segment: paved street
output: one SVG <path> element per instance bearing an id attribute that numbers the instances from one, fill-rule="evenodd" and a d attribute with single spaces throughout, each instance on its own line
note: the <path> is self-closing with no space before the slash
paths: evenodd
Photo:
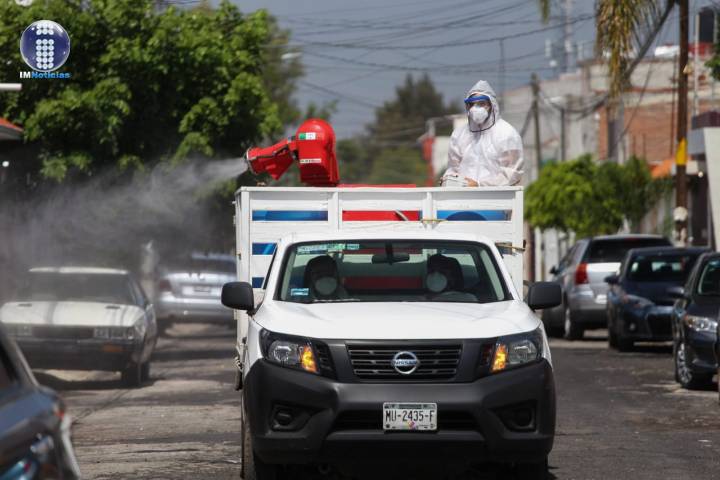
<path id="1" fill-rule="evenodd" d="M 94 372 L 45 372 L 37 374 L 39 379 L 62 392 L 75 419 L 75 441 L 82 470 L 86 478 L 239 478 L 239 395 L 232 390 L 233 372 L 232 364 L 234 331 L 216 326 L 188 325 L 173 328 L 160 342 L 153 365 L 152 383 L 138 390 L 124 390 L 114 374 Z M 607 350 L 605 337 L 593 331 L 593 338 L 582 342 L 552 341 L 558 393 L 558 428 L 555 446 L 550 458 L 551 473 L 558 479 L 713 479 L 720 473 L 720 408 L 716 391 L 690 392 L 681 390 L 673 381 L 670 346 L 640 346 L 635 353 L 622 354 Z M 470 478 L 494 478 L 479 474 Z"/>

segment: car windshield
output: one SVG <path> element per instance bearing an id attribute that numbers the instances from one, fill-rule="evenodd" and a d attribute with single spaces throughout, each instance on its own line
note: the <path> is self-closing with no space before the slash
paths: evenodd
<path id="1" fill-rule="evenodd" d="M 670 242 L 666 239 L 662 238 L 649 238 L 639 237 L 635 238 L 629 237 L 630 238 L 608 239 L 594 240 L 591 245 L 587 255 L 586 263 L 618 263 L 622 261 L 628 251 L 635 248 L 663 246 L 670 246 Z"/>
<path id="2" fill-rule="evenodd" d="M 705 296 L 720 296 L 720 259 L 712 259 L 704 267 L 698 283 L 698 294 Z"/>
<path id="3" fill-rule="evenodd" d="M 277 298 L 283 301 L 299 303 L 351 302 L 441 302 L 484 303 L 497 302 L 511 299 L 489 247 L 480 244 L 443 241 L 416 241 L 374 240 L 370 241 L 356 241 L 304 243 L 295 245 L 289 249 L 286 255 Z"/>
<path id="4" fill-rule="evenodd" d="M 627 271 L 627 279 L 636 282 L 670 282 L 680 284 L 685 281 L 698 255 L 685 255 L 640 255 L 633 257 Z"/>
<path id="5" fill-rule="evenodd" d="M 37 301 L 75 301 L 130 304 L 134 304 L 131 286 L 127 276 L 122 274 L 56 273 L 48 272 L 32 272 L 29 276 L 29 280 L 20 295 L 22 300 Z"/>

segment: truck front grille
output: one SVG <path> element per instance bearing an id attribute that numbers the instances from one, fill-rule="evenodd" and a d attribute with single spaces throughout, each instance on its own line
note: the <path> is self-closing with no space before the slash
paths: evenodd
<path id="1" fill-rule="evenodd" d="M 463 347 L 459 344 L 437 345 L 348 345 L 347 348 L 354 374 L 360 379 L 373 380 L 417 381 L 422 380 L 448 380 L 456 376 Z M 398 352 L 410 352 L 416 355 L 419 361 L 419 365 L 415 371 L 407 375 L 399 373 L 390 363 Z"/>

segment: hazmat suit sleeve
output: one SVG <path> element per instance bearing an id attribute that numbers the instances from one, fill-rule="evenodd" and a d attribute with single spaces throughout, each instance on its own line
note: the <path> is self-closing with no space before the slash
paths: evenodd
<path id="1" fill-rule="evenodd" d="M 524 164 L 522 139 L 516 131 L 507 123 L 507 128 L 497 129 L 493 134 L 492 145 L 496 153 L 494 156 L 495 161 L 486 166 L 485 175 L 478 175 L 477 182 L 479 186 L 500 186 L 507 185 L 511 186 L 521 184 Z"/>
<path id="2" fill-rule="evenodd" d="M 458 131 L 453 131 L 450 139 L 448 153 L 448 166 L 444 176 L 453 175 L 460 175 L 460 164 L 462 160 L 464 148 L 460 141 L 460 136 Z"/>

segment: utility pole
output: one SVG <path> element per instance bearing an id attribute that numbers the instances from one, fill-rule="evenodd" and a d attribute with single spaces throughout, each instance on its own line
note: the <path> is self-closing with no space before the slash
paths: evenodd
<path id="1" fill-rule="evenodd" d="M 571 67 L 571 62 L 573 50 L 572 39 L 571 21 L 570 20 L 573 0 L 565 0 L 563 11 L 564 11 L 563 45 L 563 72 L 568 73 Z"/>
<path id="2" fill-rule="evenodd" d="M 688 43 L 689 31 L 689 0 L 677 0 L 680 10 L 679 21 L 680 49 L 678 69 L 678 101 L 676 138 L 677 140 L 676 161 L 676 208 L 674 213 L 675 227 L 675 237 L 678 245 L 684 246 L 688 235 L 687 186 L 686 172 L 687 154 L 688 86 L 688 53 L 689 47 Z"/>
<path id="3" fill-rule="evenodd" d="M 500 109 L 504 108 L 504 102 L 505 80 L 505 64 L 506 64 L 504 43 L 504 39 L 500 39 L 499 42 L 500 53 L 499 70 L 499 81 L 500 103 Z"/>
<path id="4" fill-rule="evenodd" d="M 539 112 L 539 81 L 537 75 L 533 73 L 531 79 L 532 95 L 533 93 L 532 109 L 534 121 L 535 155 L 536 159 L 535 166 L 535 178 L 532 180 L 537 180 L 540 174 L 542 155 L 542 146 L 540 133 Z M 535 242 L 535 229 L 531 224 L 530 229 L 528 247 L 529 256 L 528 261 L 528 277 L 531 282 L 536 281 L 536 272 L 535 265 L 536 261 Z"/>
<path id="5" fill-rule="evenodd" d="M 565 162 L 567 159 L 566 154 L 567 150 L 567 146 L 566 144 L 567 140 L 566 131 L 566 117 L 567 101 L 567 97 L 565 97 L 565 101 L 560 111 L 560 118 L 561 126 L 560 124 L 561 136 L 560 134 L 561 140 L 560 158 L 561 162 Z"/>

